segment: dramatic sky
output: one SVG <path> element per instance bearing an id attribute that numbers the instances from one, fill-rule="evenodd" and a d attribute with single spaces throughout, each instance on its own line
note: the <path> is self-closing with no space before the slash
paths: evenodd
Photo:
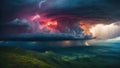
<path id="1" fill-rule="evenodd" d="M 57 38 L 66 39 L 91 39 L 95 38 L 100 39 L 109 39 L 113 38 L 120 37 L 120 1 L 116 0 L 2 0 L 0 6 L 1 4 L 0 19 L 0 30 L 1 34 L 0 38 L 2 39 L 7 38 L 28 38 L 26 39 L 33 38 L 39 38 L 41 39 L 46 38 L 44 39 L 52 38 L 59 39 Z"/>

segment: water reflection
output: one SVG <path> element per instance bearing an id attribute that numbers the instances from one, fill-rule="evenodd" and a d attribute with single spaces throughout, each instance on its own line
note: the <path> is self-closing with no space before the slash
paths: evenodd
<path id="1" fill-rule="evenodd" d="M 66 46 L 70 46 L 72 43 L 72 42 L 68 40 L 69 41 L 63 41 L 62 44 L 66 44 Z"/>
<path id="2" fill-rule="evenodd" d="M 88 46 L 89 46 L 88 42 L 86 40 L 85 45 Z"/>

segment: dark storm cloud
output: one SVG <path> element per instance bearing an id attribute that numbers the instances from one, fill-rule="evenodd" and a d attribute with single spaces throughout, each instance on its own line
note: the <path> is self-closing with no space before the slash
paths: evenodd
<path id="1" fill-rule="evenodd" d="M 78 17 L 84 19 L 84 18 L 91 19 L 101 19 L 109 21 L 114 20 L 112 21 L 119 20 L 120 18 L 120 8 L 119 10 L 120 6 L 120 1 L 110 0 L 49 0 L 47 1 L 45 6 L 42 6 L 44 7 L 40 9 L 41 13 L 46 13 L 46 16 L 50 17 L 54 17 L 62 15 L 69 15 Z"/>
<path id="2" fill-rule="evenodd" d="M 37 6 L 36 8 L 38 2 L 40 1 L 38 0 L 2 0 L 0 4 L 1 6 L 0 5 L 1 9 L 0 8 L 1 12 L 0 10 L 1 15 L 1 19 L 0 20 L 4 22 L 5 21 L 11 20 L 17 17 L 21 17 L 18 15 L 16 14 L 18 13 L 24 9 L 23 13 L 25 13 L 22 15 L 30 13 L 32 14 L 33 11 L 36 10 Z M 30 11 L 30 9 L 31 9 L 31 10 Z"/>
<path id="3" fill-rule="evenodd" d="M 0 38 L 1 41 L 4 40 L 8 41 L 6 40 L 16 41 L 52 41 L 65 40 L 85 40 L 92 39 L 91 36 L 75 36 L 70 34 L 60 33 L 55 34 L 57 33 L 46 33 L 48 34 L 44 33 L 38 33 L 32 34 L 28 33 L 24 34 L 26 33 L 22 34 L 16 34 L 18 35 L 14 34 L 5 36 Z"/>
<path id="4" fill-rule="evenodd" d="M 30 23 L 25 19 L 20 20 L 20 19 L 17 18 L 13 20 L 13 21 L 1 24 L 1 27 L 15 27 L 13 26 L 18 27 L 29 27 L 30 25 Z"/>
<path id="5" fill-rule="evenodd" d="M 34 11 L 36 11 L 38 5 L 36 4 L 39 3 L 40 0 L 2 0 L 0 3 L 0 8 L 1 6 L 0 11 L 0 33 L 4 35 L 6 34 L 17 33 L 21 33 L 22 31 L 22 33 L 27 31 L 28 32 L 29 32 L 28 27 L 29 26 L 28 23 L 22 23 L 22 21 L 19 21 L 19 23 L 15 22 L 13 22 L 14 19 L 19 18 L 23 19 L 23 17 L 34 13 Z"/>
<path id="6" fill-rule="evenodd" d="M 39 11 L 41 13 L 45 13 L 45 16 L 52 17 L 56 17 L 56 15 L 72 15 L 76 16 L 80 18 L 84 18 L 97 19 L 110 20 L 119 20 L 120 18 L 120 1 L 112 0 L 47 0 L 42 4 L 40 9 L 37 8 L 39 7 L 39 2 L 43 0 L 3 0 L 1 5 L 1 16 L 2 16 L 1 20 L 6 21 L 6 19 L 13 19 L 17 17 L 21 17 L 20 16 L 22 13 L 23 15 L 27 14 L 25 15 L 34 14 L 38 9 Z M 21 10 L 21 14 L 16 15 L 20 12 Z"/>
<path id="7" fill-rule="evenodd" d="M 74 17 L 81 20 L 82 19 L 96 19 L 94 20 L 98 19 L 106 21 L 116 21 L 120 20 L 120 1 L 110 0 L 45 0 L 47 1 L 43 3 L 39 9 L 39 2 L 42 0 L 3 0 L 2 4 L 1 5 L 1 9 L 2 11 L 0 13 L 2 14 L 0 14 L 2 18 L 0 18 L 0 21 L 8 21 L 17 18 L 23 18 L 28 15 L 28 16 L 34 14 L 35 12 L 39 12 L 42 15 L 46 17 L 52 18 L 56 18 L 60 16 L 64 16 L 69 17 L 73 16 Z M 9 22 L 9 24 L 5 24 L 4 26 L 25 26 L 27 25 L 28 27 L 28 24 L 24 23 L 18 23 L 20 24 L 16 23 L 12 22 L 13 23 Z M 52 34 L 55 36 L 48 35 L 48 36 L 47 38 L 53 38 L 51 37 L 56 38 L 57 38 L 57 39 L 64 36 L 65 39 L 67 37 L 63 35 L 61 34 L 60 36 L 56 34 Z M 23 29 L 19 28 L 21 29 L 16 29 L 17 32 L 18 30 L 23 33 L 27 32 L 26 31 L 26 29 L 22 28 Z M 29 36 L 28 37 L 32 36 L 32 38 L 37 37 L 38 37 L 38 36 L 39 35 L 28 35 Z M 4 27 L 2 31 L 1 32 L 3 31 L 3 33 L 6 32 L 7 27 Z M 27 36 L 27 35 L 21 35 L 22 37 Z M 0 24 L 3 25 L 4 22 L 1 22 Z M 39 37 L 42 37 L 44 35 L 40 35 Z M 103 22 L 102 24 L 106 23 L 107 22 Z M 73 38 L 75 39 L 76 37 L 72 37 L 73 40 Z M 98 24 L 97 22 L 93 24 Z M 10 33 L 12 32 L 8 32 L 8 34 Z M 83 38 L 86 39 L 86 37 Z M 1 30 L 1 26 L 0 28 Z M 46 37 L 47 35 L 46 36 L 43 37 Z"/>
<path id="8" fill-rule="evenodd" d="M 0 24 L 0 30 L 1 34 L 0 39 L 4 34 L 4 36 L 14 34 L 25 33 L 29 33 L 33 30 L 30 29 L 31 26 L 30 21 L 29 23 L 26 19 L 22 19 L 22 20 L 15 18 L 17 19 L 12 20 L 14 21 L 6 22 L 5 24 L 5 22 Z"/>

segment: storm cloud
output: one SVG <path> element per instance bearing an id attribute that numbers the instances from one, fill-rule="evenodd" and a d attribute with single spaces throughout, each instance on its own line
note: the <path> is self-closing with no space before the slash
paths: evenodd
<path id="1" fill-rule="evenodd" d="M 109 21 L 113 20 L 111 21 L 114 21 L 119 20 L 120 12 L 119 5 L 120 7 L 120 1 L 112 0 L 73 0 L 75 1 L 71 0 L 46 0 L 46 2 L 45 2 L 40 6 L 43 7 L 39 9 L 39 5 L 40 1 L 44 1 L 42 0 L 3 0 L 1 8 L 2 12 L 1 16 L 3 17 L 0 19 L 5 21 L 8 17 L 8 19 L 19 17 L 21 17 L 19 13 L 23 13 L 23 16 L 28 14 L 28 15 L 31 14 L 35 14 L 33 13 L 37 11 L 41 14 L 43 14 L 48 17 L 54 17 L 61 15 L 69 15 L 76 16 L 83 19 L 84 18 L 97 19 L 101 19 Z"/>
<path id="2" fill-rule="evenodd" d="M 49 18 L 55 20 L 57 20 L 59 23 L 59 24 L 62 24 L 63 26 L 59 26 L 66 29 L 68 31 L 66 32 L 74 33 L 74 35 L 76 30 L 76 34 L 78 34 L 82 35 L 82 30 L 80 27 L 78 30 L 79 25 L 77 26 L 74 24 L 78 24 L 78 21 L 85 20 L 96 20 L 92 22 L 85 22 L 85 24 L 90 24 L 89 26 L 93 25 L 102 24 L 108 24 L 115 23 L 120 20 L 120 1 L 110 0 L 3 0 L 1 6 L 1 16 L 0 21 L 1 21 L 0 25 L 2 25 L 2 27 L 0 27 L 1 33 L 4 34 L 4 33 L 7 34 L 11 33 L 12 30 L 6 30 L 8 27 L 7 28 L 4 26 L 12 26 L 12 28 L 12 29 L 16 29 L 15 32 L 19 33 L 33 33 L 32 31 L 36 32 L 40 31 L 38 30 L 39 28 L 37 27 L 31 27 L 35 25 L 36 26 L 36 24 L 29 24 L 22 21 L 21 23 L 10 22 L 12 20 L 17 19 L 15 18 L 23 19 L 35 14 L 36 13 L 40 14 L 42 17 Z M 67 20 L 70 21 L 72 21 L 71 22 L 64 24 L 60 23 L 61 21 L 63 21 L 63 22 Z M 13 28 L 13 26 L 17 26 L 21 27 L 22 25 L 22 28 L 19 29 Z M 53 35 L 54 35 L 57 39 L 56 34 L 52 34 Z M 70 28 L 72 27 L 68 27 L 72 25 L 74 27 Z M 28 27 L 33 28 L 29 30 Z M 67 25 L 67 27 L 63 27 L 65 26 L 64 25 Z M 9 22 L 9 23 L 6 24 L 6 22 Z M 59 31 L 60 29 L 62 33 L 62 31 L 60 28 Z M 66 20 L 62 20 L 64 19 L 66 19 Z M 80 30 L 80 32 L 77 31 Z M 33 36 L 31 34 L 29 35 Z M 44 36 L 42 35 L 41 35 L 39 36 Z M 85 37 L 84 37 L 85 39 L 87 38 Z M 11 32 L 6 32 L 9 31 Z M 59 37 L 58 34 L 57 36 Z M 25 27 L 24 29 L 23 27 Z M 26 30 L 26 26 L 27 28 Z M 51 37 L 51 33 L 50 35 Z M 84 34 L 83 36 L 85 36 Z M 71 23 L 73 24 L 70 24 Z M 77 28 L 74 28 L 75 27 Z"/>
<path id="3" fill-rule="evenodd" d="M 86 0 L 88 1 L 84 0 L 73 0 L 75 1 L 71 0 L 48 0 L 46 3 L 46 5 L 42 7 L 39 11 L 42 13 L 40 14 L 45 13 L 46 16 L 48 17 L 52 17 L 63 16 L 61 15 L 65 16 L 65 15 L 69 17 L 72 16 L 74 16 L 81 19 L 95 19 L 109 21 L 114 21 L 119 20 L 120 12 L 118 11 L 120 11 L 119 7 L 120 9 L 119 1 L 109 0 Z"/>
<path id="4" fill-rule="evenodd" d="M 120 21 L 116 22 L 112 22 L 114 23 L 105 25 L 103 24 L 98 24 L 90 29 L 90 30 L 93 34 L 93 35 L 97 37 L 96 39 L 110 39 L 120 37 Z"/>

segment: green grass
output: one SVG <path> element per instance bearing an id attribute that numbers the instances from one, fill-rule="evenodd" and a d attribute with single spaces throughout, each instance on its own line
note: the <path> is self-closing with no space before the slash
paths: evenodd
<path id="1" fill-rule="evenodd" d="M 55 67 L 51 65 L 46 63 L 46 62 L 43 61 L 38 59 L 38 58 L 35 57 L 36 55 L 37 54 L 31 51 L 25 51 L 18 48 L 8 47 L 2 48 L 4 47 L 0 48 L 0 55 L 1 53 L 0 58 L 0 68 L 55 68 Z"/>
<path id="2" fill-rule="evenodd" d="M 23 50 L 19 48 L 15 47 L 0 47 L 0 68 L 120 68 L 119 59 L 117 63 L 113 62 L 112 63 L 105 60 L 96 56 L 92 56 L 79 54 L 80 55 L 74 56 L 69 56 L 57 54 L 53 52 L 49 51 L 43 52 L 41 53 L 28 50 Z"/>

